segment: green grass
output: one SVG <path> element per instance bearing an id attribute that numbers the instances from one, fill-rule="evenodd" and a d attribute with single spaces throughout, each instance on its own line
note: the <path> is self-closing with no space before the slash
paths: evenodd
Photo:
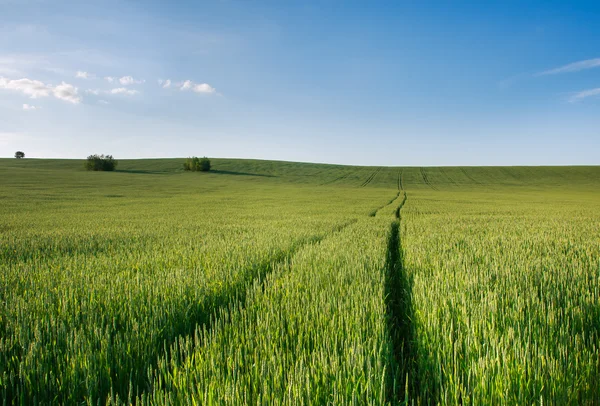
<path id="1" fill-rule="evenodd" d="M 530 167 L 406 167 L 402 168 L 386 167 L 368 167 L 241 159 L 211 159 L 213 171 L 205 176 L 216 179 L 226 177 L 226 181 L 235 179 L 258 183 L 304 184 L 314 186 L 341 186 L 360 187 L 369 180 L 365 187 L 387 188 L 396 189 L 401 179 L 404 189 L 442 189 L 471 188 L 495 190 L 506 186 L 536 188 L 571 186 L 591 188 L 600 185 L 600 166 Z M 26 177 L 51 176 L 55 180 L 65 176 L 70 180 L 77 179 L 87 179 L 84 168 L 84 160 L 28 159 L 0 159 L 0 174 L 10 178 L 18 177 L 21 182 Z M 134 180 L 145 184 L 152 175 L 181 175 L 185 159 L 162 159 L 118 160 L 117 173 L 121 174 L 117 182 Z M 177 176 L 170 178 L 168 183 L 184 187 L 188 178 Z M 133 178 L 127 175 L 140 175 Z"/>
<path id="2" fill-rule="evenodd" d="M 253 160 L 212 159 L 212 173 L 183 173 L 183 159 L 120 160 L 116 173 L 86 172 L 82 160 L 0 159 L 0 395 L 5 403 L 44 404 L 127 402 L 178 404 L 192 399 L 201 404 L 382 404 L 406 401 L 410 403 L 473 404 L 595 403 L 600 397 L 600 245 L 600 167 L 472 167 L 416 168 L 364 167 Z"/>
<path id="3" fill-rule="evenodd" d="M 599 401 L 600 389 L 600 201 L 597 191 L 559 189 L 536 192 L 514 188 L 501 193 L 461 192 L 416 192 L 411 194 L 403 214 L 403 232 L 404 268 L 410 281 L 413 327 L 413 398 L 425 403 L 438 402 L 445 404 L 593 404 Z"/>
<path id="4" fill-rule="evenodd" d="M 49 398 L 60 403 L 102 399 L 111 391 L 126 396 L 131 385 L 137 393 L 148 386 L 147 370 L 176 337 L 193 333 L 197 324 L 206 325 L 214 312 L 245 295 L 246 284 L 269 272 L 274 264 L 284 259 L 305 243 L 320 239 L 342 226 L 368 214 L 374 206 L 389 199 L 390 191 L 358 191 L 342 188 L 331 194 L 331 190 L 291 186 L 278 182 L 249 182 L 246 176 L 224 174 L 183 174 L 97 173 L 69 169 L 66 161 L 60 161 L 55 169 L 48 169 L 47 164 L 3 169 L 10 175 L 3 177 L 0 249 L 2 300 L 2 332 L 0 372 L 4 397 L 9 400 L 22 399 L 27 402 Z"/>
<path id="5" fill-rule="evenodd" d="M 199 404 L 348 404 L 383 404 L 392 390 L 391 371 L 384 361 L 391 358 L 393 347 L 386 328 L 385 283 L 385 265 L 389 220 L 363 219 L 321 242 L 305 246 L 288 261 L 281 264 L 262 282 L 256 282 L 249 290 L 249 297 L 244 307 L 238 306 L 222 311 L 212 331 L 198 330 L 194 336 L 176 343 L 168 358 L 163 358 L 154 372 L 153 391 L 140 399 L 144 404 L 182 404 L 193 398 Z"/>

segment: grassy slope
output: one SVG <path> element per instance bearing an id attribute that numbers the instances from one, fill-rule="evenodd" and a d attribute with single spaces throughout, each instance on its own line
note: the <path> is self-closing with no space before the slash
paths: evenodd
<path id="1" fill-rule="evenodd" d="M 375 209 L 387 203 L 397 192 L 380 189 L 320 188 L 309 185 L 288 184 L 287 178 L 226 173 L 160 173 L 156 164 L 117 173 L 87 172 L 74 161 L 3 160 L 0 165 L 0 370 L 0 399 L 8 403 L 53 398 L 58 404 L 105 398 L 109 391 L 126 396 L 131 385 L 136 393 L 147 388 L 147 370 L 178 336 L 192 334 L 197 323 L 204 324 L 220 308 L 244 296 L 247 284 L 261 277 L 303 245 L 324 238 L 334 230 L 360 218 L 365 218 Z"/>
<path id="2" fill-rule="evenodd" d="M 135 236 L 159 218 L 168 236 L 174 223 L 173 233 L 191 227 L 190 222 L 201 220 L 202 216 L 186 217 L 197 206 L 212 201 L 205 209 L 208 215 L 210 208 L 229 207 L 232 213 L 232 224 L 241 221 L 256 222 L 255 211 L 262 207 L 268 207 L 269 225 L 279 229 L 278 218 L 311 215 L 320 224 L 338 223 L 346 216 L 364 215 L 386 204 L 400 185 L 408 191 L 411 216 L 405 220 L 416 225 L 421 215 L 426 229 L 413 234 L 428 236 L 418 243 L 427 249 L 423 259 L 438 248 L 429 246 L 433 238 L 446 239 L 450 245 L 457 237 L 453 228 L 434 230 L 438 225 L 427 223 L 440 217 L 442 225 L 459 211 L 465 222 L 495 215 L 495 210 L 504 210 L 508 216 L 504 224 L 516 224 L 508 232 L 520 232 L 522 222 L 534 216 L 540 206 L 553 218 L 566 214 L 562 222 L 568 224 L 570 216 L 578 210 L 578 204 L 585 204 L 586 211 L 600 202 L 600 167 L 468 167 L 416 168 L 364 167 L 252 160 L 213 159 L 213 173 L 182 173 L 183 159 L 122 160 L 116 173 L 96 173 L 84 171 L 82 160 L 0 159 L 0 232 L 17 241 L 30 241 L 64 232 L 70 236 L 80 224 L 87 223 L 101 231 L 110 232 L 114 219 L 126 233 L 133 232 Z M 176 242 L 173 247 L 187 246 L 187 234 L 182 234 L 182 243 Z M 446 393 L 442 381 L 437 390 L 441 398 Z M 245 202 L 251 197 L 251 209 Z M 591 221 L 597 221 L 597 216 L 590 216 Z M 497 256 L 497 261 L 504 261 L 504 257 Z M 124 263 L 123 272 L 130 268 Z M 465 232 L 472 233 L 470 225 Z M 123 245 L 116 241 L 115 247 Z"/>
<path id="3" fill-rule="evenodd" d="M 600 231 L 600 192 L 593 179 L 567 181 L 569 177 L 550 170 L 558 186 L 504 186 L 494 191 L 478 189 L 412 190 L 402 214 L 403 271 L 410 282 L 406 319 L 412 320 L 410 334 L 412 367 L 410 381 L 410 397 L 424 403 L 459 404 L 597 404 L 600 392 L 600 356 L 598 346 L 600 335 L 600 256 L 598 238 Z"/>
<path id="4" fill-rule="evenodd" d="M 213 169 L 210 175 L 202 174 L 214 179 L 236 179 L 244 181 L 322 185 L 327 186 L 371 187 L 396 188 L 400 182 L 405 189 L 439 189 L 473 187 L 481 189 L 493 189 L 506 186 L 551 187 L 575 186 L 591 187 L 600 186 L 600 166 L 521 167 L 369 167 L 242 159 L 212 159 Z M 77 172 L 67 176 L 71 179 L 76 179 L 85 182 L 90 174 L 86 174 L 81 160 L 37 159 L 0 159 L 0 173 L 5 179 L 2 183 L 14 180 L 24 181 L 27 177 L 39 175 L 60 181 L 63 176 L 62 171 Z M 181 174 L 184 159 L 180 158 L 160 159 L 120 160 L 116 173 L 115 183 L 128 182 L 134 179 L 136 183 L 153 183 L 157 176 Z M 188 178 L 177 177 L 169 179 L 169 183 L 175 186 L 181 182 L 187 183 Z M 138 177 L 145 174 L 145 178 Z"/>

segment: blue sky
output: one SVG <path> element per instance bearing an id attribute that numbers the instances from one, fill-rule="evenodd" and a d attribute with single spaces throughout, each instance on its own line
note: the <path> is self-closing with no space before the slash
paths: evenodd
<path id="1" fill-rule="evenodd" d="M 83 158 L 92 153 L 110 153 L 117 158 L 178 157 L 198 155 L 373 165 L 485 165 L 600 164 L 600 2 L 514 1 L 493 2 L 451 1 L 255 1 L 251 0 L 177 1 L 122 1 L 0 0 L 0 156 L 10 157 L 19 149 L 29 157 Z"/>

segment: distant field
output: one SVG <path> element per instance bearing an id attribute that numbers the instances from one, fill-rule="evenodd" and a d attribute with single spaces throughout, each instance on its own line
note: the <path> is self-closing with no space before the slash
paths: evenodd
<path id="1" fill-rule="evenodd" d="M 87 172 L 78 160 L 0 159 L 0 398 L 7 404 L 79 404 L 83 403 L 218 404 L 597 404 L 600 398 L 600 167 L 363 167 L 252 160 L 214 159 L 212 173 L 184 173 L 181 159 L 121 160 L 116 172 Z"/>

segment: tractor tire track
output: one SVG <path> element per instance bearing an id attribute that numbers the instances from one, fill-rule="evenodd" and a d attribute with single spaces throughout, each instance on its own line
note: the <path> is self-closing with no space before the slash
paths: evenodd
<path id="1" fill-rule="evenodd" d="M 348 177 L 349 176 L 348 172 L 347 174 L 341 176 L 329 181 L 327 181 L 321 184 L 321 186 L 331 184 L 344 179 Z"/>
<path id="2" fill-rule="evenodd" d="M 310 244 L 317 244 L 329 238 L 333 238 L 348 227 L 356 223 L 359 219 L 355 218 L 337 225 L 322 235 L 312 236 L 299 241 L 287 250 L 269 258 L 259 265 L 257 270 L 252 270 L 253 275 L 247 278 L 233 289 L 236 293 L 222 298 L 220 305 L 214 307 L 208 319 L 200 321 L 190 319 L 185 330 L 173 340 L 165 340 L 164 347 L 167 351 L 149 363 L 149 369 L 156 370 L 159 364 L 160 358 L 165 356 L 169 359 L 176 357 L 182 362 L 182 355 L 174 345 L 181 340 L 185 341 L 187 337 L 191 337 L 199 328 L 208 333 L 220 322 L 225 318 L 225 323 L 230 323 L 231 319 L 227 316 L 232 309 L 240 310 L 246 308 L 251 286 L 258 286 L 263 290 L 266 276 L 282 265 L 289 263 L 294 255 L 301 249 Z M 400 211 L 405 202 L 407 197 L 405 192 L 399 190 L 394 198 L 378 210 L 397 204 L 394 214 L 393 224 L 399 224 Z M 134 385 L 130 388 L 139 400 L 152 390 L 152 381 L 147 381 Z M 115 393 L 110 395 L 108 400 L 112 400 L 114 404 L 118 403 L 114 395 L 118 395 L 120 399 L 127 399 L 128 393 Z M 397 346 L 394 342 L 394 354 Z M 398 199 L 402 199 L 398 205 Z M 393 262 L 397 262 L 397 257 Z"/>
<path id="3" fill-rule="evenodd" d="M 328 185 L 345 179 L 349 177 L 350 175 L 351 174 L 355 172 L 353 171 L 349 171 L 347 172 L 341 176 L 338 177 L 332 180 L 324 182 L 325 183 L 320 184 L 320 186 Z"/>
<path id="4" fill-rule="evenodd" d="M 431 183 L 425 170 L 422 166 L 420 169 L 420 171 L 421 175 L 424 182 L 427 185 L 432 189 L 437 191 L 438 189 Z"/>
<path id="5" fill-rule="evenodd" d="M 482 183 L 475 179 L 470 175 L 469 175 L 464 167 L 462 167 L 460 168 L 462 172 L 469 180 L 475 184 L 479 185 Z"/>
<path id="6" fill-rule="evenodd" d="M 454 178 L 449 173 L 448 175 L 448 170 L 445 168 L 441 170 L 441 173 L 445 176 L 448 181 L 448 183 L 453 185 L 454 186 L 459 186 Z"/>
<path id="7" fill-rule="evenodd" d="M 404 169 L 400 169 L 398 175 L 398 190 L 404 190 L 403 181 L 403 175 Z"/>
<path id="8" fill-rule="evenodd" d="M 382 169 L 383 168 L 379 167 L 369 176 L 363 184 L 361 184 L 361 187 L 364 187 L 368 185 Z"/>
<path id="9" fill-rule="evenodd" d="M 241 309 L 245 308 L 249 288 L 257 280 L 261 288 L 267 276 L 279 266 L 289 262 L 296 252 L 310 244 L 317 244 L 337 234 L 358 221 L 359 219 L 355 218 L 333 227 L 330 231 L 320 235 L 316 235 L 302 239 L 292 244 L 290 248 L 266 259 L 248 271 L 248 277 L 236 284 L 233 288 L 233 292 L 214 295 L 206 299 L 213 303 L 209 312 L 205 312 L 201 316 L 189 320 L 176 336 L 171 339 L 165 339 L 161 345 L 167 352 L 167 357 L 172 358 L 173 345 L 179 341 L 192 336 L 199 328 L 209 332 L 217 322 L 217 315 L 234 308 Z M 138 398 L 152 390 L 152 383 L 147 376 L 144 381 L 130 382 L 131 386 L 111 393 L 104 393 L 101 400 L 105 405 L 109 399 L 114 404 L 118 404 L 116 396 L 121 399 L 128 399 L 131 389 Z M 165 352 L 160 353 L 148 362 L 146 369 L 156 370 L 161 357 L 165 356 Z M 101 399 L 92 399 L 96 401 Z"/>
<path id="10" fill-rule="evenodd" d="M 394 197 L 387 203 L 375 209 L 369 213 L 369 217 L 374 217 L 383 209 L 391 205 L 398 199 L 400 195 L 400 191 L 398 191 Z"/>
<path id="11" fill-rule="evenodd" d="M 389 369 L 392 385 L 388 388 L 387 399 L 389 404 L 409 404 L 409 394 L 418 392 L 419 384 L 418 380 L 416 350 L 415 346 L 416 340 L 414 327 L 412 322 L 415 316 L 412 300 L 412 281 L 404 270 L 404 253 L 401 242 L 401 211 L 407 201 L 407 195 L 404 191 L 403 198 L 395 212 L 395 220 L 391 223 L 388 241 L 388 250 L 386 260 L 386 278 L 385 287 L 386 295 L 387 329 L 391 341 L 393 358 Z"/>
<path id="12" fill-rule="evenodd" d="M 375 217 L 380 211 L 389 206 L 393 204 L 399 197 L 402 192 L 404 200 L 400 203 L 400 207 L 403 205 L 406 198 L 406 193 L 403 188 L 402 176 L 403 174 L 403 168 L 398 173 L 398 177 L 397 182 L 398 186 L 398 190 L 395 196 L 387 203 L 370 212 L 369 215 L 371 217 Z M 396 214 L 396 218 L 398 218 L 398 214 Z M 398 211 L 399 213 L 399 208 Z"/>

